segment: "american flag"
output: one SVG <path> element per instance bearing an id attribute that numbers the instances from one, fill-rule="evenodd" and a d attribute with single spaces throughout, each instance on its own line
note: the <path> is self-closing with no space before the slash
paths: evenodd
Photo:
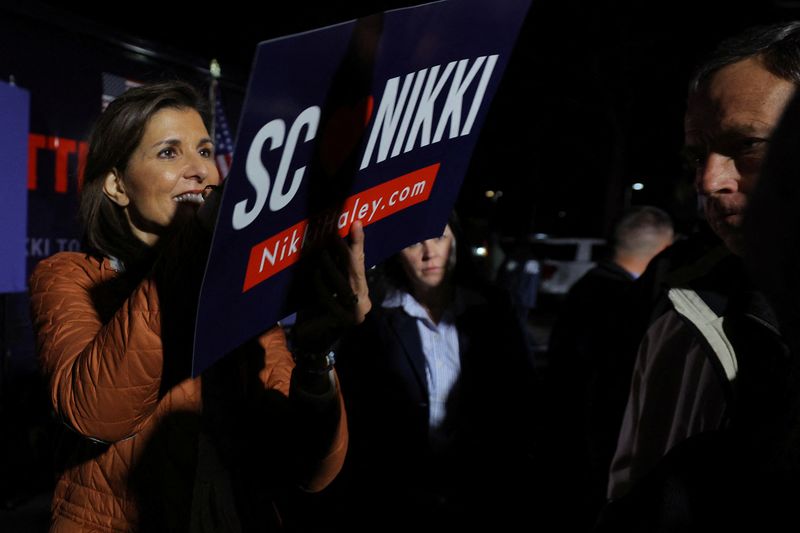
<path id="1" fill-rule="evenodd" d="M 214 138 L 216 157 L 216 162 L 220 176 L 223 180 L 227 175 L 231 166 L 234 147 L 228 122 L 225 115 L 220 96 L 219 88 L 217 87 L 215 98 L 215 111 Z"/>

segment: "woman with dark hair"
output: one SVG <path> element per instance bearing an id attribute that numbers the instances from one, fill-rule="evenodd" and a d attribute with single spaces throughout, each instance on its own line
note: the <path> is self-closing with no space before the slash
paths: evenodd
<path id="1" fill-rule="evenodd" d="M 516 524 L 514 514 L 521 512 L 530 481 L 528 469 L 531 375 L 523 338 L 507 295 L 491 288 L 472 272 L 468 249 L 458 237 L 454 218 L 440 236 L 411 245 L 398 253 L 378 269 L 379 287 L 372 287 L 379 303 L 363 324 L 351 330 L 340 345 L 340 367 L 351 432 L 351 446 L 342 489 L 345 503 L 358 502 L 347 518 L 361 525 L 380 524 L 383 528 L 436 527 L 452 528 L 469 523 Z"/>
<path id="2" fill-rule="evenodd" d="M 56 413 L 67 427 L 60 450 L 59 474 L 52 505 L 52 531 L 213 531 L 266 530 L 280 522 L 271 500 L 285 488 L 298 485 L 313 492 L 325 487 L 339 471 L 346 451 L 347 433 L 338 384 L 329 359 L 301 351 L 304 345 L 315 345 L 317 338 L 298 339 L 298 352 L 291 354 L 281 329 L 276 326 L 232 352 L 198 378 L 191 378 L 192 337 L 199 287 L 208 250 L 220 178 L 216 168 L 202 100 L 192 87 L 179 81 L 132 88 L 109 105 L 96 124 L 90 139 L 80 211 L 85 230 L 86 253 L 62 252 L 39 263 L 29 283 L 38 351 Z M 370 306 L 363 267 L 363 230 L 354 225 L 352 242 L 346 249 L 348 271 L 332 281 L 348 284 L 356 295 L 335 309 L 355 322 L 362 320 Z M 313 328 L 322 335 L 338 334 L 342 324 L 319 314 L 310 320 L 331 326 Z"/>

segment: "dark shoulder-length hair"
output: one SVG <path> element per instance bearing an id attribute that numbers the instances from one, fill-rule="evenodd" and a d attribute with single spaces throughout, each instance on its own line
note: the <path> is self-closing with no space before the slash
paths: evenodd
<path id="1" fill-rule="evenodd" d="M 115 257 L 127 264 L 140 257 L 147 248 L 133 233 L 122 209 L 103 193 L 104 178 L 114 169 L 124 175 L 131 157 L 143 137 L 147 123 L 154 114 L 165 108 L 193 109 L 199 112 L 207 128 L 210 122 L 205 101 L 191 85 L 179 80 L 145 85 L 130 89 L 113 101 L 97 120 L 89 137 L 89 147 L 84 174 L 84 181 L 80 199 L 79 216 L 83 229 L 84 248 L 91 253 L 101 256 Z"/>

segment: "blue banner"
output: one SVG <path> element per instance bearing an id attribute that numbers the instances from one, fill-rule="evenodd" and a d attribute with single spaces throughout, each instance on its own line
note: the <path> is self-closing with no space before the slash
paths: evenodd
<path id="1" fill-rule="evenodd" d="M 27 91 L 0 81 L 0 114 L 3 118 L 3 124 L 0 130 L 0 159 L 3 163 L 3 170 L 0 175 L 0 226 L 2 233 L 0 239 L 0 293 L 19 292 L 27 290 L 26 275 L 26 250 L 28 193 L 27 188 L 28 166 L 28 141 L 30 97 Z"/>
<path id="2" fill-rule="evenodd" d="M 258 46 L 240 123 L 233 162 L 224 192 L 198 310 L 193 371 L 195 376 L 228 352 L 302 306 L 305 300 L 304 259 L 330 234 L 346 235 L 353 221 L 360 220 L 366 228 L 366 265 L 374 265 L 411 243 L 441 234 L 453 207 L 488 108 L 502 76 L 530 3 L 526 0 L 464 1 L 453 0 L 382 13 L 315 31 L 264 42 Z"/>

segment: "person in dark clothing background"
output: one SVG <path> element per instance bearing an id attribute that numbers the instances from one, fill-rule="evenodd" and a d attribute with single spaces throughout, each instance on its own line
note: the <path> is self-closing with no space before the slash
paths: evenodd
<path id="1" fill-rule="evenodd" d="M 528 468 L 532 397 L 532 374 L 522 335 L 507 294 L 484 283 L 472 270 L 467 244 L 461 240 L 454 218 L 441 236 L 409 246 L 378 268 L 376 303 L 366 322 L 345 338 L 336 352 L 349 415 L 350 449 L 339 486 L 348 527 L 355 524 L 377 530 L 455 529 L 468 525 L 511 526 L 529 514 L 532 499 L 526 495 L 533 483 Z"/>
<path id="2" fill-rule="evenodd" d="M 508 291 L 524 334 L 530 358 L 535 366 L 542 366 L 546 364 L 543 351 L 546 346 L 546 338 L 541 338 L 532 331 L 529 324 L 530 313 L 537 307 L 539 287 L 541 280 L 541 263 L 531 248 L 527 236 L 514 238 L 514 243 L 509 246 L 505 259 L 498 269 L 496 280 L 497 285 Z"/>
<path id="3" fill-rule="evenodd" d="M 611 409 L 604 396 L 599 398 L 595 387 L 599 370 L 608 366 L 608 360 L 615 357 L 618 343 L 615 333 L 626 311 L 627 295 L 636 278 L 641 275 L 652 258 L 671 244 L 674 237 L 672 220 L 664 210 L 650 206 L 637 206 L 624 214 L 614 226 L 611 258 L 603 261 L 584 275 L 570 290 L 552 331 L 549 344 L 548 395 L 551 399 L 547 433 L 552 451 L 543 455 L 559 470 L 551 473 L 560 503 L 569 505 L 571 512 L 567 515 L 583 531 L 590 526 L 604 503 L 608 469 L 614 449 L 624 403 L 618 409 Z M 622 393 L 627 397 L 627 383 Z"/>

